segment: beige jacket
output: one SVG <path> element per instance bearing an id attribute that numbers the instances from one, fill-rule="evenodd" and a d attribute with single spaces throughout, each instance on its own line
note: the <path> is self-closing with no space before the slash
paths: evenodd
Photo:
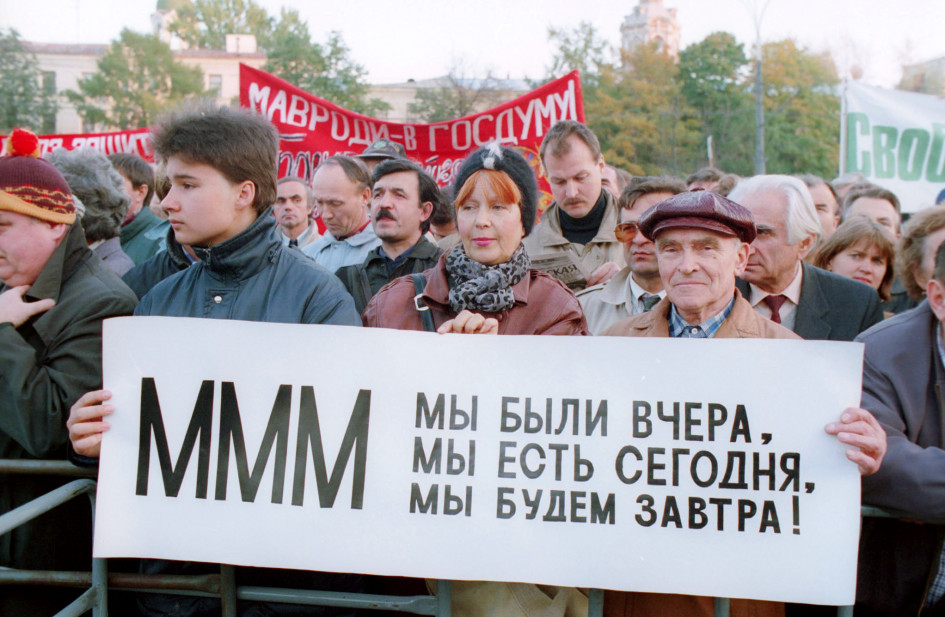
<path id="1" fill-rule="evenodd" d="M 586 275 L 590 274 L 603 264 L 611 261 L 617 263 L 621 268 L 626 265 L 622 244 L 615 238 L 614 229 L 618 220 L 618 210 L 615 199 L 609 191 L 603 191 L 606 202 L 606 210 L 596 236 L 586 245 L 571 243 L 563 236 L 558 214 L 560 209 L 554 202 L 543 212 L 541 222 L 533 228 L 531 232 L 524 240 L 525 247 L 530 256 L 567 251 L 574 255 Z"/>
<path id="2" fill-rule="evenodd" d="M 590 332 L 596 336 L 617 322 L 628 317 L 633 314 L 633 304 L 628 279 L 630 275 L 629 267 L 625 267 L 605 284 L 586 288 L 576 294 L 584 312 Z"/>

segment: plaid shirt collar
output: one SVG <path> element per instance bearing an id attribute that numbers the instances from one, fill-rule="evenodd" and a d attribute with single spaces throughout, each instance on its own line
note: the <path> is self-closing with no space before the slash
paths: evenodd
<path id="1" fill-rule="evenodd" d="M 721 326 L 731 313 L 734 307 L 735 297 L 733 296 L 731 301 L 727 305 L 721 312 L 698 325 L 692 325 L 687 322 L 677 313 L 674 305 L 671 305 L 669 316 L 669 337 L 697 338 L 712 338 L 717 332 Z"/>

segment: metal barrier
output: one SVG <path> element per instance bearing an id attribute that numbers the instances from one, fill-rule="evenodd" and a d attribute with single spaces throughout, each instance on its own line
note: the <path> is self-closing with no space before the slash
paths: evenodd
<path id="1" fill-rule="evenodd" d="M 395 596 L 247 586 L 236 586 L 234 566 L 222 564 L 220 575 L 168 575 L 108 573 L 106 559 L 92 559 L 91 572 L 33 571 L 0 568 L 0 586 L 16 584 L 46 586 L 88 588 L 54 617 L 77 617 L 91 610 L 94 617 L 108 617 L 108 588 L 147 593 L 173 593 L 183 595 L 220 598 L 224 617 L 236 617 L 236 604 L 241 600 L 404 612 L 441 617 L 450 617 L 451 587 L 449 581 L 438 581 L 436 596 Z M 0 460 L 0 474 L 56 475 L 80 478 L 0 516 L 0 536 L 79 496 L 88 495 L 94 516 L 95 504 L 96 470 L 78 468 L 67 462 Z M 604 591 L 592 588 L 589 592 L 588 617 L 602 617 Z M 714 617 L 729 617 L 730 601 L 726 598 L 715 598 L 714 603 Z M 862 516 L 888 517 L 892 515 L 877 508 L 863 506 Z M 837 611 L 838 617 L 852 617 L 853 606 L 840 606 Z"/>
<path id="2" fill-rule="evenodd" d="M 108 589 L 116 589 L 147 593 L 161 593 L 220 598 L 224 617 L 237 617 L 236 605 L 239 600 L 394 611 L 441 617 L 450 617 L 451 586 L 448 581 L 438 582 L 438 596 L 399 596 L 345 593 L 309 590 L 242 586 L 236 586 L 234 565 L 221 565 L 219 575 L 170 575 L 107 573 L 107 559 L 92 559 L 91 572 L 55 571 L 34 571 L 0 568 L 0 585 L 20 585 L 87 588 L 82 594 L 58 613 L 55 617 L 77 617 L 91 610 L 94 617 L 108 617 Z M 0 536 L 81 495 L 89 495 L 94 519 L 96 470 L 79 468 L 66 461 L 0 460 L 0 474 L 51 475 L 82 478 L 73 481 L 0 516 Z"/>

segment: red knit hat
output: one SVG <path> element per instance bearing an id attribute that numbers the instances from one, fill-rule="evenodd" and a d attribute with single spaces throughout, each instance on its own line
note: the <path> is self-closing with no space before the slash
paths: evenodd
<path id="1" fill-rule="evenodd" d="M 63 176 L 47 161 L 39 158 L 39 141 L 36 135 L 28 131 L 16 128 L 7 139 L 6 156 L 0 157 L 0 210 L 15 212 L 54 223 L 72 224 L 75 220 L 76 213 L 71 191 Z"/>

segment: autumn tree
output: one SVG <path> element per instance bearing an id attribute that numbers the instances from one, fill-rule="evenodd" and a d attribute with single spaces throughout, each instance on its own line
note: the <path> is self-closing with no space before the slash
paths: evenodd
<path id="1" fill-rule="evenodd" d="M 36 59 L 23 45 L 16 30 L 11 29 L 6 31 L 0 30 L 0 132 L 9 133 L 14 127 L 21 127 L 44 133 L 53 132 L 57 107 L 54 92 L 43 83 Z"/>
<path id="2" fill-rule="evenodd" d="M 639 46 L 624 56 L 620 65 L 605 65 L 600 74 L 598 85 L 585 91 L 585 111 L 588 126 L 594 131 L 601 143 L 605 158 L 609 163 L 637 174 L 684 174 L 689 172 L 695 163 L 693 154 L 698 142 L 698 123 L 696 115 L 686 103 L 676 78 L 677 68 L 671 56 L 660 50 L 655 43 Z"/>
<path id="3" fill-rule="evenodd" d="M 368 115 L 373 115 L 390 108 L 389 104 L 377 98 L 368 98 L 369 88 L 365 80 L 366 71 L 361 65 L 353 61 L 340 33 L 336 31 L 331 32 L 323 45 L 313 41 L 308 26 L 295 9 L 283 9 L 271 32 L 259 40 L 269 59 L 262 69 L 274 74 L 300 88 L 348 109 Z"/>
<path id="4" fill-rule="evenodd" d="M 155 35 L 137 33 L 124 28 L 118 40 L 113 42 L 99 61 L 97 72 L 78 81 L 78 91 L 71 90 L 64 93 L 75 105 L 79 114 L 87 123 L 100 124 L 119 129 L 129 129 L 146 127 L 152 124 L 160 113 L 185 99 L 203 94 L 203 76 L 199 68 L 186 66 L 174 60 L 170 47 Z"/>
<path id="5" fill-rule="evenodd" d="M 788 174 L 809 173 L 830 177 L 836 172 L 839 148 L 840 99 L 834 89 L 839 81 L 834 64 L 829 53 L 818 54 L 798 46 L 792 39 L 763 44 L 763 74 L 765 89 L 764 103 L 765 109 L 767 172 Z"/>

